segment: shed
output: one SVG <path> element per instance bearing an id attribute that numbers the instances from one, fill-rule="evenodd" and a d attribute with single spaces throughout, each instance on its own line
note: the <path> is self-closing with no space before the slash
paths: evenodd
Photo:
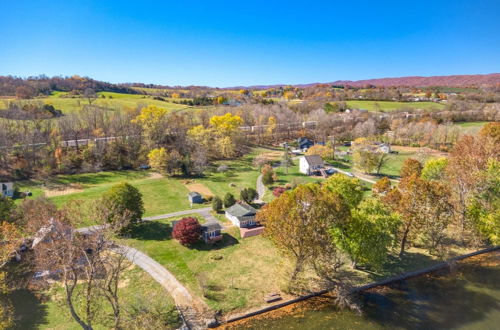
<path id="1" fill-rule="evenodd" d="M 0 195 L 4 197 L 8 197 L 12 198 L 14 195 L 14 187 L 13 182 L 3 182 L 1 183 L 0 184 Z"/>
<path id="2" fill-rule="evenodd" d="M 203 199 L 201 195 L 202 194 L 200 194 L 196 192 L 189 192 L 188 195 L 188 199 L 190 203 L 199 204 L 203 203 Z"/>
<path id="3" fill-rule="evenodd" d="M 222 240 L 223 236 L 221 232 L 223 228 L 219 223 L 215 222 L 209 222 L 201 225 L 202 229 L 202 236 L 203 240 L 207 243 L 213 243 Z"/>

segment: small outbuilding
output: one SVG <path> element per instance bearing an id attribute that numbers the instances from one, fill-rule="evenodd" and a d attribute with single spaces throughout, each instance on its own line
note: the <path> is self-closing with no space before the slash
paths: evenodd
<path id="1" fill-rule="evenodd" d="M 0 185 L 0 195 L 4 197 L 8 197 L 12 198 L 14 195 L 14 187 L 13 182 L 1 182 Z"/>
<path id="2" fill-rule="evenodd" d="M 200 194 L 196 192 L 189 192 L 188 195 L 188 199 L 191 204 L 201 204 L 203 203 L 203 199 L 201 195 L 202 194 Z"/>
<path id="3" fill-rule="evenodd" d="M 201 225 L 202 229 L 202 237 L 206 244 L 207 243 L 213 243 L 222 240 L 223 236 L 221 232 L 223 228 L 219 223 L 215 222 L 209 222 Z"/>

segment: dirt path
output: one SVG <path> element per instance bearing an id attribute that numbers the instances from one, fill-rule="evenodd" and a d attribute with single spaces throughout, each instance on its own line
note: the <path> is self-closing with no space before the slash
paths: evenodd
<path id="1" fill-rule="evenodd" d="M 206 320 L 213 319 L 213 313 L 203 300 L 197 296 L 192 295 L 187 288 L 178 281 L 172 273 L 171 273 L 160 264 L 145 254 L 136 249 L 126 246 L 119 246 L 116 252 L 123 254 L 132 262 L 141 268 L 168 291 L 174 300 L 177 307 L 182 314 L 186 322 L 190 329 L 206 329 Z"/>
<path id="2" fill-rule="evenodd" d="M 263 175 L 261 174 L 260 174 L 257 179 L 256 184 L 256 190 L 258 194 L 258 198 L 255 202 L 260 204 L 264 203 L 263 199 L 266 191 L 265 185 L 263 184 L 262 179 Z"/>

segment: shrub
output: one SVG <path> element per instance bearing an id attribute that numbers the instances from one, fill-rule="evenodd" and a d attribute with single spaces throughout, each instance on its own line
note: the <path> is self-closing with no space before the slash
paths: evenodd
<path id="1" fill-rule="evenodd" d="M 227 208 L 235 204 L 236 202 L 235 198 L 234 197 L 231 193 L 226 193 L 226 195 L 224 197 L 224 207 Z"/>
<path id="2" fill-rule="evenodd" d="M 113 211 L 109 213 L 108 221 L 110 221 L 118 215 L 122 216 L 128 213 L 131 223 L 135 223 L 140 221 L 144 212 L 144 208 L 143 204 L 142 195 L 137 188 L 127 183 L 121 183 L 113 186 L 102 195 L 102 205 Z"/>
<path id="3" fill-rule="evenodd" d="M 217 196 L 215 196 L 212 200 L 212 209 L 217 212 L 219 212 L 221 211 L 223 207 L 223 203 L 221 199 Z"/>
<path id="4" fill-rule="evenodd" d="M 244 188 L 240 193 L 240 199 L 249 204 L 253 202 L 257 197 L 258 199 L 258 195 L 255 189 L 251 188 Z"/>
<path id="5" fill-rule="evenodd" d="M 271 185 L 275 182 L 274 177 L 274 173 L 272 171 L 268 171 L 263 174 L 262 179 L 263 184 L 267 186 L 270 185 Z"/>
<path id="6" fill-rule="evenodd" d="M 201 226 L 196 218 L 190 217 L 186 217 L 177 222 L 174 227 L 172 232 L 173 238 L 179 241 L 183 245 L 189 245 L 195 243 L 200 239 L 201 233 Z"/>
<path id="7" fill-rule="evenodd" d="M 286 191 L 286 188 L 284 187 L 277 187 L 273 189 L 273 195 L 276 197 L 278 197 Z"/>

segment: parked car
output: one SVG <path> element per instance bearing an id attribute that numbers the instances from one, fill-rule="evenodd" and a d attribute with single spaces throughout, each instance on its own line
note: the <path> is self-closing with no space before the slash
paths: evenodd
<path id="1" fill-rule="evenodd" d="M 331 175 L 337 172 L 335 169 L 331 168 L 330 168 L 326 170 L 326 173 L 330 175 Z"/>
<path id="2" fill-rule="evenodd" d="M 350 172 L 346 172 L 345 174 L 350 177 L 355 177 L 354 174 L 353 174 Z"/>
<path id="3" fill-rule="evenodd" d="M 144 170 L 150 169 L 152 167 L 148 165 L 141 165 L 140 164 L 139 169 Z"/>

